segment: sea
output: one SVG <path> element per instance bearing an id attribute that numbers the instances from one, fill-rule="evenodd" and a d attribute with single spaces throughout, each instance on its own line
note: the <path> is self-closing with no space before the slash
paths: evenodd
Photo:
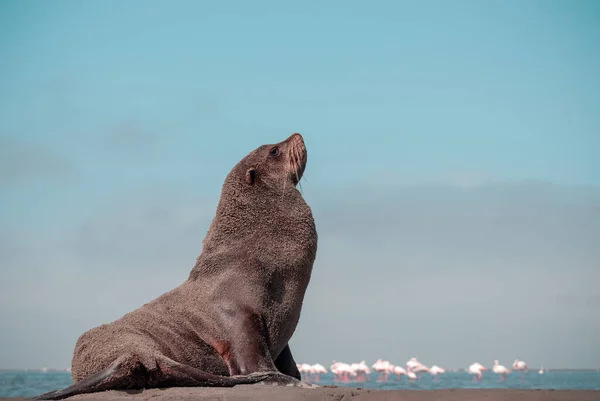
<path id="1" fill-rule="evenodd" d="M 530 371 L 522 373 L 512 372 L 503 382 L 494 372 L 484 371 L 481 381 L 473 381 L 473 377 L 466 372 L 447 372 L 435 378 L 427 373 L 412 381 L 403 376 L 401 380 L 397 380 L 393 374 L 386 382 L 378 381 L 378 374 L 372 373 L 367 382 L 335 382 L 332 373 L 321 375 L 317 385 L 332 385 L 382 389 L 386 390 L 399 389 L 424 390 L 460 388 L 482 388 L 486 389 L 499 388 L 574 390 L 600 390 L 600 370 L 548 370 L 541 374 L 536 371 Z M 71 374 L 66 371 L 0 370 L 0 398 L 11 397 L 31 397 L 41 393 L 66 387 L 73 383 Z"/>

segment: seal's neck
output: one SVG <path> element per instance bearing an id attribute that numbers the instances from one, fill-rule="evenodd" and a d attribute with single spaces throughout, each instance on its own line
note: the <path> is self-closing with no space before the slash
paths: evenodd
<path id="1" fill-rule="evenodd" d="M 267 247 L 271 244 L 281 243 L 281 232 L 285 233 L 286 239 L 296 242 L 300 248 L 314 247 L 312 237 L 316 237 L 312 213 L 299 191 L 292 184 L 288 183 L 287 187 L 275 188 L 265 187 L 248 187 L 243 182 L 226 180 L 222 190 L 215 216 L 212 221 L 207 234 L 203 241 L 203 249 L 189 278 L 193 279 L 199 276 L 201 271 L 207 270 L 206 266 L 213 266 L 213 259 L 218 258 L 224 253 L 239 252 L 247 252 L 254 255 L 265 255 L 263 247 Z"/>
<path id="2" fill-rule="evenodd" d="M 212 223 L 210 234 L 214 234 L 214 238 L 205 238 L 205 244 L 213 239 L 218 241 L 225 236 L 227 243 L 236 238 L 246 239 L 254 233 L 260 230 L 267 230 L 279 220 L 284 220 L 294 215 L 300 218 L 299 214 L 311 212 L 299 191 L 292 184 L 288 183 L 286 188 L 282 182 L 281 188 L 245 188 L 243 184 L 237 186 L 229 185 L 224 188 Z"/>

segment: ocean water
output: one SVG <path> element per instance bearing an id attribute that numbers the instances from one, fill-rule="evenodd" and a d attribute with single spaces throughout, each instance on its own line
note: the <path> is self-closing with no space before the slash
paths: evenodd
<path id="1" fill-rule="evenodd" d="M 530 371 L 523 374 L 512 372 L 505 381 L 499 381 L 499 377 L 492 372 L 485 371 L 480 382 L 474 382 L 471 375 L 465 372 L 448 372 L 438 376 L 437 379 L 426 373 L 416 380 L 411 381 L 404 377 L 399 381 L 392 375 L 387 382 L 378 382 L 377 374 L 371 374 L 370 381 L 342 383 L 335 382 L 332 374 L 321 375 L 318 384 L 323 385 L 333 384 L 341 386 L 346 386 L 385 389 L 410 389 L 423 390 L 457 388 L 505 388 L 573 390 L 600 390 L 600 371 L 554 371 L 550 370 L 539 376 L 538 371 Z M 30 397 L 45 392 L 65 387 L 72 384 L 71 373 L 51 371 L 46 372 L 34 371 L 0 371 L 0 397 Z"/>

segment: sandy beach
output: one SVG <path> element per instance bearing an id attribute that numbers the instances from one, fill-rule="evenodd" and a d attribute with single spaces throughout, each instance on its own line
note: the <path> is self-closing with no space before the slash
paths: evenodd
<path id="1" fill-rule="evenodd" d="M 152 389 L 140 391 L 111 391 L 100 393 L 80 395 L 69 398 L 69 400 L 135 401 L 147 400 L 160 401 L 198 401 L 202 400 L 237 401 L 271 400 L 276 401 L 284 400 L 288 401 L 325 401 L 329 400 L 342 401 L 354 400 L 359 401 L 380 401 L 391 400 L 414 401 L 590 401 L 600 401 L 600 391 L 570 390 L 531 390 L 509 389 L 456 389 L 434 390 L 380 390 L 345 387 L 323 387 L 316 389 L 304 389 L 284 387 L 249 386 L 237 386 L 233 388 L 182 388 Z M 5 398 L 2 400 L 26 400 L 26 398 Z"/>

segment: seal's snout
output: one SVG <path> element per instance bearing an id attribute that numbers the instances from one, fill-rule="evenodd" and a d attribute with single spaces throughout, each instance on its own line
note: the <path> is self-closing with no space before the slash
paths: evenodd
<path id="1" fill-rule="evenodd" d="M 293 133 L 287 140 L 287 141 L 290 146 L 290 147 L 300 149 L 305 153 L 306 149 L 304 141 L 302 135 L 298 133 Z"/>
<path id="2" fill-rule="evenodd" d="M 304 143 L 302 135 L 298 133 L 294 133 L 286 140 L 289 142 L 302 143 L 302 144 Z"/>

